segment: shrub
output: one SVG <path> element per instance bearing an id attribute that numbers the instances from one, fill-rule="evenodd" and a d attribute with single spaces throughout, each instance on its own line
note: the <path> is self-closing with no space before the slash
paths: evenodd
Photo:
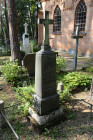
<path id="1" fill-rule="evenodd" d="M 11 51 L 10 50 L 8 51 L 4 51 L 3 49 L 2 54 L 0 51 L 0 56 L 11 56 Z"/>
<path id="2" fill-rule="evenodd" d="M 63 58 L 59 56 L 58 58 L 57 56 L 56 63 L 56 69 L 57 75 L 59 73 L 62 68 L 64 70 L 66 67 L 66 60 Z"/>
<path id="3" fill-rule="evenodd" d="M 86 71 L 89 72 L 93 72 L 93 67 L 89 67 L 91 68 L 86 68 Z"/>
<path id="4" fill-rule="evenodd" d="M 33 52 L 37 52 L 40 51 L 41 48 L 39 47 L 35 48 L 33 48 Z"/>
<path id="5" fill-rule="evenodd" d="M 22 105 L 18 106 L 18 110 L 22 112 L 26 115 L 28 112 L 29 107 L 33 104 L 33 97 L 34 89 L 34 85 L 31 85 L 27 87 L 21 87 L 17 88 L 16 92 L 18 93 L 16 94 L 18 99 L 21 103 L 21 104 Z"/>
<path id="6" fill-rule="evenodd" d="M 13 86 L 17 86 L 15 87 L 19 86 L 22 86 L 22 82 L 25 81 L 27 81 L 28 77 L 28 73 L 26 69 L 24 67 L 18 66 L 18 62 L 16 60 L 15 64 L 13 61 L 9 61 L 7 62 L 2 66 L 1 71 L 4 78 L 5 79 L 6 79 L 8 83 L 9 83 Z"/>
<path id="7" fill-rule="evenodd" d="M 69 73 L 63 77 L 62 81 L 63 81 L 65 88 L 67 88 L 71 91 L 77 88 L 77 87 L 81 87 L 88 88 L 89 89 L 91 84 L 92 76 L 92 75 L 87 74 L 79 72 L 73 72 L 71 73 L 72 72 Z"/>
<path id="8" fill-rule="evenodd" d="M 20 51 L 21 57 L 21 59 L 22 61 L 25 55 L 25 51 L 20 50 L 22 51 Z"/>
<path id="9" fill-rule="evenodd" d="M 58 92 L 58 93 L 60 96 L 60 105 L 62 105 L 67 102 L 69 102 L 69 101 L 71 97 L 71 93 L 70 95 L 69 89 L 66 89 L 62 92 Z"/>
<path id="10" fill-rule="evenodd" d="M 34 39 L 30 41 L 30 45 L 32 48 L 36 47 L 34 48 L 38 47 L 38 44 L 36 39 Z"/>
<path id="11" fill-rule="evenodd" d="M 42 47 L 38 47 L 38 44 L 36 39 L 30 41 L 30 45 L 32 48 L 32 52 L 38 52 L 41 48 Z"/>

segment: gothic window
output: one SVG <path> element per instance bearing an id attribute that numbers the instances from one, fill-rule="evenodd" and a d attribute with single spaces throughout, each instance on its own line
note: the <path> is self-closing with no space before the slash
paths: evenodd
<path id="1" fill-rule="evenodd" d="M 57 6 L 54 12 L 54 26 L 53 31 L 56 32 L 61 32 L 61 11 L 59 7 L 60 6 Z"/>
<path id="2" fill-rule="evenodd" d="M 85 31 L 86 19 L 87 8 L 85 4 L 84 0 L 81 0 L 78 5 L 76 9 L 76 17 L 75 28 L 76 30 L 76 24 L 80 24 L 80 31 L 84 31 L 83 32 Z"/>

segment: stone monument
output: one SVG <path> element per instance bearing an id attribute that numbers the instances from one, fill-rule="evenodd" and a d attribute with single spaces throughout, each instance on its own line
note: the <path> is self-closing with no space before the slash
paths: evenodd
<path id="1" fill-rule="evenodd" d="M 77 58 L 78 46 L 79 38 L 83 38 L 83 36 L 79 36 L 80 28 L 80 24 L 77 24 L 76 31 L 76 35 L 71 37 L 71 38 L 76 39 L 75 51 L 74 56 L 73 71 L 76 71 L 77 65 Z"/>
<path id="2" fill-rule="evenodd" d="M 30 76 L 35 76 L 35 53 L 30 53 L 26 55 L 25 55 L 23 59 L 23 64 L 25 67 L 25 69 L 26 67 Z"/>
<path id="3" fill-rule="evenodd" d="M 39 24 L 43 24 L 43 39 L 44 37 L 42 44 L 41 49 L 40 51 L 36 53 L 36 57 L 35 72 L 35 87 L 34 104 L 34 110 L 31 108 L 29 108 L 29 111 L 32 117 L 33 118 L 37 121 L 39 125 L 43 125 L 49 122 L 50 122 L 55 119 L 59 118 L 62 114 L 62 108 L 60 108 L 59 103 L 59 95 L 57 94 L 56 87 L 56 55 L 51 49 L 49 45 L 49 24 L 53 24 L 53 20 L 50 20 L 49 17 L 49 13 L 50 12 L 46 11 L 44 13 L 44 19 L 39 19 L 38 22 Z"/>
<path id="4" fill-rule="evenodd" d="M 25 28 L 25 33 L 23 35 L 23 49 L 25 52 L 27 54 L 31 52 L 31 47 L 29 47 L 29 34 L 27 32 L 27 23 L 24 24 Z"/>

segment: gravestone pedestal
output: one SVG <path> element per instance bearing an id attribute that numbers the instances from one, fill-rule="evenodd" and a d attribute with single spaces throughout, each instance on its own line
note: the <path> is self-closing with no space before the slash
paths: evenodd
<path id="1" fill-rule="evenodd" d="M 57 94 L 56 87 L 56 54 L 52 51 L 51 50 L 49 46 L 41 46 L 42 49 L 38 52 L 36 54 L 36 58 L 35 75 L 35 89 L 34 102 L 34 106 L 36 113 L 37 111 L 36 115 L 35 112 L 30 108 L 29 112 L 36 121 L 38 121 L 39 125 L 45 124 L 46 123 L 53 119 L 57 118 L 62 115 L 62 108 L 59 108 L 59 95 Z M 34 117 L 33 115 L 34 114 Z"/>

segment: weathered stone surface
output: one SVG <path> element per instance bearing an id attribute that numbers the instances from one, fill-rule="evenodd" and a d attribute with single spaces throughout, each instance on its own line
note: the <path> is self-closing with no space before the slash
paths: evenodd
<path id="1" fill-rule="evenodd" d="M 35 74 L 36 72 L 35 77 L 35 91 L 36 95 L 34 97 L 34 105 L 36 110 L 40 115 L 44 115 L 50 113 L 50 112 L 59 108 L 59 95 L 57 94 L 56 87 L 56 54 L 52 51 L 51 51 L 49 46 L 42 46 L 41 49 L 42 47 L 41 51 L 37 52 L 36 55 L 36 59 Z"/>
<path id="2" fill-rule="evenodd" d="M 40 115 L 46 115 L 53 111 L 58 109 L 59 107 L 59 95 L 58 94 L 54 94 L 54 95 L 43 98 L 38 97 L 40 96 L 34 95 L 34 105 L 35 109 L 39 114 Z"/>
<path id="3" fill-rule="evenodd" d="M 59 109 L 52 112 L 47 115 L 41 116 L 36 113 L 32 108 L 29 108 L 29 112 L 31 116 L 31 117 L 35 119 L 39 125 L 43 125 L 48 123 L 56 119 L 58 119 L 62 117 L 63 108 L 62 110 L 61 106 Z"/>
<path id="4" fill-rule="evenodd" d="M 35 79 L 35 93 L 41 98 L 47 97 L 52 95 L 55 94 L 56 94 L 56 56 L 54 52 L 50 51 L 38 51 L 40 52 L 36 53 L 36 65 L 35 74 L 36 72 Z"/>
<path id="5" fill-rule="evenodd" d="M 30 76 L 34 76 L 35 74 L 35 53 L 32 53 L 28 54 L 24 57 L 23 61 L 23 65 L 24 65 L 26 69 L 27 67 L 28 73 L 29 71 Z"/>

